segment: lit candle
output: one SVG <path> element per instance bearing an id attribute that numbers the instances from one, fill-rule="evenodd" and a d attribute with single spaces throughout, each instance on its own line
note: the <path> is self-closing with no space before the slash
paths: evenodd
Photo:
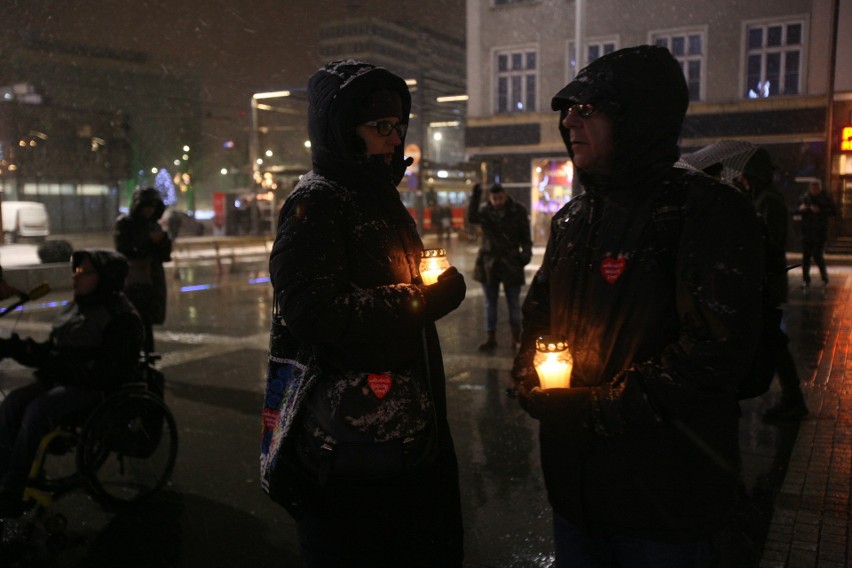
<path id="1" fill-rule="evenodd" d="M 536 353 L 534 359 L 534 364 L 539 380 L 541 389 L 556 388 L 569 388 L 573 364 L 573 360 L 565 340 L 555 336 L 542 336 L 536 340 Z"/>
<path id="2" fill-rule="evenodd" d="M 422 253 L 419 269 L 422 282 L 426 285 L 430 285 L 436 283 L 439 275 L 449 268 L 449 263 L 446 257 L 446 250 L 440 249 L 425 249 Z"/>

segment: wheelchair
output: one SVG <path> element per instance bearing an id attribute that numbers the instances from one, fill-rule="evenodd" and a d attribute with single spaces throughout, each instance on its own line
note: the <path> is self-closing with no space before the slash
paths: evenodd
<path id="1" fill-rule="evenodd" d="M 31 468 L 23 499 L 26 506 L 35 505 L 43 511 L 48 509 L 56 498 L 83 487 L 95 501 L 110 512 L 139 503 L 150 498 L 163 488 L 171 476 L 177 456 L 178 437 L 175 419 L 164 401 L 164 375 L 154 365 L 160 355 L 145 353 L 140 360 L 140 381 L 123 384 L 84 416 L 72 416 L 43 438 Z M 65 519 L 53 519 L 54 529 L 64 529 Z"/>

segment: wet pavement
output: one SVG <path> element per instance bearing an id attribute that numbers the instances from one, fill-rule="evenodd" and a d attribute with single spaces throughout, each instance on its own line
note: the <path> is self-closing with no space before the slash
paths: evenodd
<path id="1" fill-rule="evenodd" d="M 300 566 L 293 520 L 261 492 L 258 482 L 259 432 L 271 296 L 264 255 L 252 254 L 225 264 L 221 272 L 211 260 L 182 261 L 170 286 L 168 319 L 157 331 L 157 350 L 164 354 L 159 366 L 167 377 L 167 402 L 177 420 L 180 442 L 177 465 L 167 489 L 149 505 L 107 514 L 81 490 L 55 502 L 53 508 L 69 521 L 63 537 L 50 539 L 38 528 L 25 548 L 7 541 L 0 556 L 0 565 L 75 567 L 229 567 L 253 565 Z M 832 282 L 825 296 L 818 290 L 802 295 L 797 272 L 791 279 L 791 299 L 785 323 L 812 413 L 800 424 L 766 424 L 760 417 L 779 398 L 777 383 L 766 396 L 743 403 L 741 439 L 745 499 L 723 543 L 726 567 L 846 566 L 849 558 L 848 531 L 850 468 L 850 407 L 852 396 L 844 366 L 849 333 L 852 328 L 852 269 L 837 262 L 830 267 Z M 466 539 L 466 568 L 543 568 L 552 565 L 551 519 L 539 466 L 537 424 L 505 395 L 512 358 L 505 308 L 501 306 L 497 349 L 493 355 L 480 355 L 475 348 L 483 338 L 484 316 L 482 292 L 471 277 L 476 244 L 453 239 L 447 246 L 450 259 L 466 276 L 469 294 L 460 309 L 438 322 L 444 352 L 450 420 L 460 462 Z M 67 292 L 53 292 L 24 311 L 0 319 L 0 335 L 14 331 L 42 339 Z M 5 392 L 30 379 L 29 371 L 8 360 L 0 361 L 0 387 Z M 20 521 L 6 527 L 7 538 L 27 525 Z"/>

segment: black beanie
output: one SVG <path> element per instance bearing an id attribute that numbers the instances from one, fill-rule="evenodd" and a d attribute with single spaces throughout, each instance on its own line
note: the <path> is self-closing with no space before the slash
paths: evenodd
<path id="1" fill-rule="evenodd" d="M 371 92 L 356 108 L 355 124 L 361 124 L 383 118 L 391 117 L 395 117 L 402 120 L 402 102 L 399 93 L 385 89 Z"/>

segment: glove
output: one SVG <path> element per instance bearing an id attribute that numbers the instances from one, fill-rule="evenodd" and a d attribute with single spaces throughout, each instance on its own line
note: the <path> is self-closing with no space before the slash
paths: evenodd
<path id="1" fill-rule="evenodd" d="M 413 157 L 409 157 L 401 160 L 394 160 L 391 165 L 391 177 L 395 185 L 398 185 L 400 181 L 404 178 L 407 168 L 413 164 Z"/>
<path id="2" fill-rule="evenodd" d="M 421 291 L 424 298 L 426 317 L 433 321 L 438 320 L 457 308 L 465 298 L 466 286 L 462 274 L 454 267 L 450 267 L 439 276 L 437 283 L 427 286 L 421 286 Z"/>
<path id="3" fill-rule="evenodd" d="M 523 266 L 524 266 L 528 265 L 531 261 L 532 259 L 532 255 L 531 251 L 523 251 L 521 254 L 521 262 Z"/>
<path id="4" fill-rule="evenodd" d="M 475 196 L 481 196 L 482 192 L 482 188 L 480 184 L 478 183 L 473 186 L 472 191 L 472 195 Z"/>
<path id="5" fill-rule="evenodd" d="M 577 433 L 582 432 L 588 423 L 591 416 L 591 388 L 566 388 L 542 390 L 537 386 L 530 387 L 529 380 L 518 383 L 517 392 L 520 405 L 529 415 L 547 425 L 556 427 L 564 431 Z"/>

